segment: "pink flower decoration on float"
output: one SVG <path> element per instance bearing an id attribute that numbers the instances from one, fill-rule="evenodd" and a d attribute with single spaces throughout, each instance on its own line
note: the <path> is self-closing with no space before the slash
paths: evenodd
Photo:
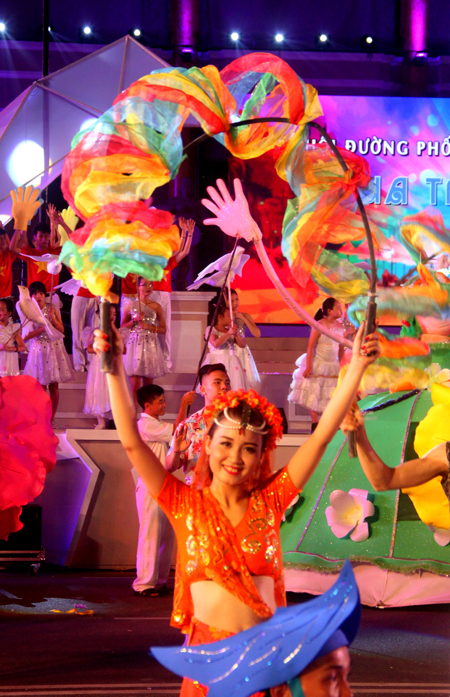
<path id="1" fill-rule="evenodd" d="M 347 492 L 340 490 L 333 491 L 330 495 L 330 501 L 331 505 L 325 511 L 328 524 L 336 537 L 343 538 L 350 533 L 350 538 L 356 542 L 361 542 L 367 540 L 369 536 L 369 529 L 368 524 L 364 520 L 373 515 L 375 511 L 374 505 L 368 499 L 368 491 L 354 488 Z"/>

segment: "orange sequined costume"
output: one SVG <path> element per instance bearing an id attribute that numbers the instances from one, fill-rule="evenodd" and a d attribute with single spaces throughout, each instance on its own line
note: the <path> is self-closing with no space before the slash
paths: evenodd
<path id="1" fill-rule="evenodd" d="M 175 531 L 178 544 L 177 580 L 171 624 L 189 633 L 189 644 L 194 645 L 217 639 L 217 631 L 226 637 L 231 634 L 207 626 L 194 619 L 190 585 L 196 581 L 207 580 L 214 581 L 252 609 L 259 616 L 265 619 L 272 615 L 270 608 L 262 601 L 251 575 L 274 577 L 276 606 L 286 606 L 281 547 L 279 537 L 279 528 L 284 512 L 298 492 L 285 468 L 277 473 L 252 490 L 246 514 L 237 526 L 233 527 L 224 514 L 219 504 L 207 486 L 200 490 L 188 486 L 171 475 L 167 475 L 157 501 L 168 517 Z M 185 679 L 181 693 L 182 697 L 192 697 L 206 694 L 205 688 Z"/>

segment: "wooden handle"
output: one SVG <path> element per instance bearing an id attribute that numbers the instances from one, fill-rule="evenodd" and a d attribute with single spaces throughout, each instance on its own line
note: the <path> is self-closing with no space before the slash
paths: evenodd
<path id="1" fill-rule="evenodd" d="M 100 329 L 107 335 L 107 339 L 111 347 L 107 352 L 101 352 L 101 372 L 106 373 L 112 373 L 112 337 L 110 313 L 110 302 L 102 297 L 100 300 Z"/>
<path id="2" fill-rule="evenodd" d="M 350 458 L 355 458 L 357 457 L 356 436 L 355 432 L 353 431 L 352 431 L 348 433 L 348 454 Z"/>

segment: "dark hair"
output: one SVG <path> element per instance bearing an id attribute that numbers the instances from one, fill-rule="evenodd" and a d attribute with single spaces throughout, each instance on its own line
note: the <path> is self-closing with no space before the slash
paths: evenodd
<path id="1" fill-rule="evenodd" d="M 27 235 L 29 244 L 34 247 L 33 243 L 33 239 L 38 232 L 42 232 L 50 235 L 50 228 L 48 224 L 46 223 L 38 223 L 33 227 L 32 231 L 28 231 Z"/>
<path id="2" fill-rule="evenodd" d="M 318 321 L 327 317 L 330 311 L 332 311 L 335 305 L 338 301 L 333 297 L 329 297 L 324 300 L 321 308 L 317 311 L 314 317 L 315 320 Z"/>
<path id="3" fill-rule="evenodd" d="M 11 298 L 7 297 L 8 298 L 0 298 L 0 303 L 2 303 L 3 302 L 6 306 L 8 312 L 13 313 L 14 309 L 14 304 Z"/>
<path id="4" fill-rule="evenodd" d="M 264 419 L 259 411 L 252 408 L 250 408 L 250 412 L 248 420 L 248 424 L 257 428 L 262 426 L 264 422 Z M 227 414 L 239 422 L 242 420 L 243 411 L 248 405 L 241 401 L 236 407 L 227 409 Z M 216 429 L 219 427 L 214 421 L 211 426 L 207 434 L 212 438 Z M 265 447 L 267 433 L 262 436 L 262 447 Z M 220 425 L 222 414 L 218 414 L 218 419 Z"/>
<path id="5" fill-rule="evenodd" d="M 149 279 L 146 278 L 140 275 L 138 276 L 137 277 L 137 282 L 138 286 L 140 285 L 141 281 L 148 281 L 151 283 L 153 283 L 153 281 L 149 281 Z"/>
<path id="6" fill-rule="evenodd" d="M 222 298 L 222 300 L 218 308 L 217 314 L 217 318 L 216 319 L 219 317 L 222 317 L 228 310 L 229 312 L 229 308 L 225 302 L 224 298 Z"/>
<path id="7" fill-rule="evenodd" d="M 203 382 L 204 376 L 208 375 L 214 372 L 221 372 L 225 373 L 228 377 L 227 371 L 225 365 L 221 363 L 217 363 L 213 364 L 206 364 L 201 367 L 198 374 L 199 382 L 200 386 Z"/>
<path id="8" fill-rule="evenodd" d="M 39 281 L 34 281 L 28 286 L 29 293 L 31 297 L 39 292 L 44 292 L 42 293 L 47 294 L 47 290 L 43 282 Z"/>
<path id="9" fill-rule="evenodd" d="M 151 384 L 142 386 L 138 389 L 136 394 L 138 403 L 142 409 L 145 409 L 145 403 L 152 403 L 156 399 L 164 394 L 164 389 L 158 385 L 154 384 Z"/>

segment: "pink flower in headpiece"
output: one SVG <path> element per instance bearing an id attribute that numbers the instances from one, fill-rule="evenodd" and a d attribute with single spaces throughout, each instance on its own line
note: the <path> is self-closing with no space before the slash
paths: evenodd
<path id="1" fill-rule="evenodd" d="M 343 538 L 351 532 L 350 538 L 354 541 L 357 542 L 365 541 L 369 536 L 369 529 L 368 524 L 365 519 L 373 515 L 375 510 L 374 506 L 368 499 L 368 491 L 354 488 L 347 492 L 340 490 L 333 491 L 330 495 L 330 501 L 331 505 L 325 511 L 328 524 L 336 537 Z"/>

